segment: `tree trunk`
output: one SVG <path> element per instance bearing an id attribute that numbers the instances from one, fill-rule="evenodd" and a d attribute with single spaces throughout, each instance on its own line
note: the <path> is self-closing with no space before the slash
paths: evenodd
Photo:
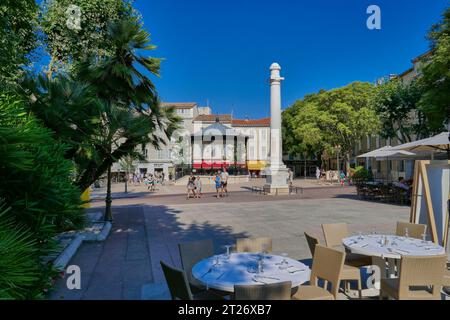
<path id="1" fill-rule="evenodd" d="M 112 219 L 111 203 L 112 205 L 111 192 L 111 164 L 108 168 L 107 173 L 107 191 L 105 203 L 106 207 L 105 208 L 105 215 L 104 220 L 112 222 L 113 218 Z"/>
<path id="2" fill-rule="evenodd" d="M 52 78 L 53 68 L 55 60 L 56 60 L 54 56 L 52 56 L 48 66 L 47 75 L 48 79 L 51 79 Z"/>
<path id="3" fill-rule="evenodd" d="M 78 180 L 76 184 L 81 190 L 84 190 L 94 183 L 95 181 L 99 179 L 101 175 L 105 173 L 109 167 L 114 163 L 113 159 L 119 160 L 120 159 L 128 154 L 133 151 L 137 144 L 133 139 L 128 139 L 122 144 L 111 154 L 107 156 L 105 154 L 104 160 L 99 164 L 92 162 L 82 175 Z"/>
<path id="4" fill-rule="evenodd" d="M 126 173 L 125 182 L 125 193 L 128 193 L 128 173 Z"/>

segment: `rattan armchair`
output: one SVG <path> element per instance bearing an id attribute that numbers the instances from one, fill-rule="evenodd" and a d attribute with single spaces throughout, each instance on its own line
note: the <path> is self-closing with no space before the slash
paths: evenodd
<path id="1" fill-rule="evenodd" d="M 342 239 L 349 237 L 348 227 L 346 223 L 334 223 L 332 224 L 322 224 L 322 228 L 325 240 L 326 246 L 332 248 L 339 249 L 343 249 Z M 359 267 L 371 265 L 372 261 L 371 257 L 366 256 L 349 252 L 347 252 L 346 259 L 346 264 L 350 266 Z"/>
<path id="2" fill-rule="evenodd" d="M 272 251 L 272 239 L 270 238 L 264 237 L 260 237 L 258 238 L 241 238 L 236 240 L 236 251 L 239 252 L 260 252 L 263 250 L 263 246 L 267 253 L 273 252 Z"/>
<path id="3" fill-rule="evenodd" d="M 408 236 L 412 238 L 421 239 L 422 239 L 422 235 L 426 233 L 426 228 L 427 226 L 423 224 L 417 224 L 405 222 L 397 222 L 396 233 L 396 235 L 401 236 L 405 236 L 405 230 L 407 227 L 408 231 Z"/>
<path id="4" fill-rule="evenodd" d="M 310 285 L 303 285 L 299 287 L 297 292 L 293 295 L 292 299 L 297 300 L 332 300 L 336 299 L 338 294 L 342 271 L 345 259 L 345 252 L 325 247 L 320 245 L 316 245 L 314 251 L 314 255 L 310 281 Z M 331 291 L 327 291 L 329 282 L 331 285 Z M 319 287 L 319 280 L 321 280 L 323 287 Z"/>
<path id="5" fill-rule="evenodd" d="M 353 280 L 357 282 L 358 293 L 361 300 L 362 296 L 362 283 L 361 272 L 359 268 L 344 263 L 341 275 L 340 274 L 341 281 L 347 282 L 349 285 L 349 281 Z M 315 237 L 305 232 L 305 237 L 307 241 L 312 257 L 314 257 L 315 249 L 316 245 L 319 245 L 319 240 Z M 348 286 L 345 287 L 348 289 Z"/>
<path id="6" fill-rule="evenodd" d="M 445 266 L 447 257 L 444 255 L 438 255 L 436 256 L 404 256 L 401 261 L 400 266 L 400 273 L 399 278 L 394 279 L 390 278 L 385 279 L 381 279 L 380 299 L 390 297 L 399 300 L 441 300 L 441 289 L 443 285 Z"/>
<path id="7" fill-rule="evenodd" d="M 292 282 L 286 281 L 287 282 L 273 283 L 275 284 L 252 285 L 234 285 L 234 296 L 235 300 L 291 300 L 291 294 Z"/>

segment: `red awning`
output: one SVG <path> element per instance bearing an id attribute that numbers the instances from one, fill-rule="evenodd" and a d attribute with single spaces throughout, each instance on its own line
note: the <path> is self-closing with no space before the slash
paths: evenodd
<path id="1" fill-rule="evenodd" d="M 196 169 L 201 169 L 202 167 L 202 163 L 193 163 L 193 168 Z"/>

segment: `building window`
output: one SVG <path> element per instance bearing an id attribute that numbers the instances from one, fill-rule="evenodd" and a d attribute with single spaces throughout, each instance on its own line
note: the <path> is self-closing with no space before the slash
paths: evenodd
<path id="1" fill-rule="evenodd" d="M 261 159 L 263 160 L 267 158 L 267 148 L 266 146 L 262 146 L 261 151 L 262 155 L 261 153 Z"/>
<path id="2" fill-rule="evenodd" d="M 399 161 L 398 162 L 398 171 L 400 172 L 404 172 L 405 170 L 405 161 L 401 160 Z"/>

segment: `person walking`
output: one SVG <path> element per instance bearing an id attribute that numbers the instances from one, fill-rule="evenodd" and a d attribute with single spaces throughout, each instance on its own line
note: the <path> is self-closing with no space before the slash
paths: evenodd
<path id="1" fill-rule="evenodd" d="M 339 176 L 340 180 L 340 184 L 342 188 L 343 187 L 345 183 L 346 177 L 345 173 L 342 171 L 340 173 L 340 178 Z"/>
<path id="2" fill-rule="evenodd" d="M 317 165 L 316 167 L 316 179 L 319 180 L 320 180 L 321 176 L 321 171 L 319 167 Z"/>
<path id="3" fill-rule="evenodd" d="M 221 178 L 219 173 L 216 173 L 215 177 L 214 178 L 215 185 L 216 189 L 216 198 L 218 199 L 221 194 L 219 194 L 221 191 Z"/>
<path id="4" fill-rule="evenodd" d="M 197 198 L 201 198 L 202 194 L 202 183 L 200 177 L 201 176 L 197 176 L 197 177 L 195 181 L 195 186 L 196 196 Z"/>
<path id="5" fill-rule="evenodd" d="M 293 186 L 293 182 L 294 176 L 293 172 L 290 167 L 288 170 L 288 181 L 289 187 L 292 187 Z"/>
<path id="6" fill-rule="evenodd" d="M 190 177 L 187 184 L 187 200 L 191 199 L 190 198 L 191 193 L 195 199 L 195 185 L 194 180 L 195 178 Z"/>
<path id="7" fill-rule="evenodd" d="M 227 184 L 229 175 L 225 168 L 224 169 L 220 176 L 221 178 L 221 192 L 222 198 L 224 195 L 224 191 L 227 197 L 228 197 Z"/>

